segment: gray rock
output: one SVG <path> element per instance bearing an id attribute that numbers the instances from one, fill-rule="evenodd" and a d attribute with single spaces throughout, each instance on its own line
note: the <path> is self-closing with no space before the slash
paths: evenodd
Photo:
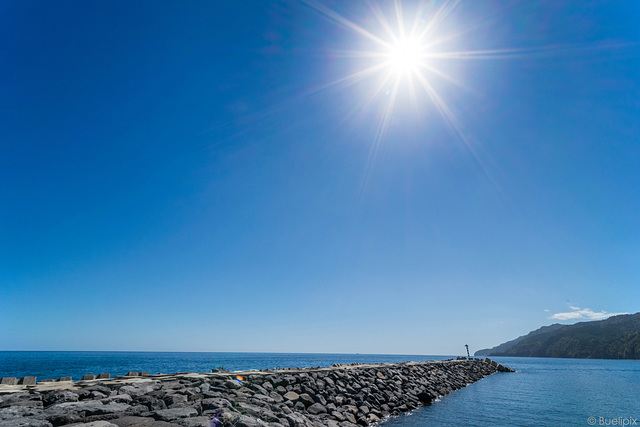
<path id="1" fill-rule="evenodd" d="M 324 396 L 321 395 L 321 394 L 317 394 L 313 396 L 314 401 L 319 403 L 325 406 L 327 405 L 327 401 Z"/>
<path id="2" fill-rule="evenodd" d="M 341 413 L 337 411 L 332 411 L 331 414 L 332 417 L 339 421 L 343 421 L 346 419 L 344 415 Z"/>
<path id="3" fill-rule="evenodd" d="M 284 401 L 284 399 L 281 395 L 274 391 L 271 391 L 269 395 L 270 398 L 276 403 L 280 403 Z"/>
<path id="4" fill-rule="evenodd" d="M 198 416 L 198 411 L 193 408 L 171 408 L 173 409 L 158 410 L 153 412 L 153 416 L 156 420 L 163 421 L 174 421 L 183 418 L 187 418 L 194 417 Z"/>
<path id="5" fill-rule="evenodd" d="M 144 395 L 136 397 L 135 401 L 137 404 L 144 405 L 149 409 L 149 411 L 166 409 L 167 407 L 164 401 L 149 395 Z"/>
<path id="6" fill-rule="evenodd" d="M 69 424 L 82 422 L 83 418 L 78 415 L 74 414 L 59 414 L 55 415 L 51 415 L 46 418 L 49 422 L 51 422 L 53 426 L 60 426 Z"/>
<path id="7" fill-rule="evenodd" d="M 231 389 L 238 389 L 242 387 L 242 386 L 238 381 L 230 380 L 226 380 L 224 384 L 226 388 Z"/>
<path id="8" fill-rule="evenodd" d="M 170 423 L 162 421 L 158 421 L 153 418 L 146 417 L 132 416 L 128 416 L 111 420 L 109 421 L 119 427 L 175 427 L 180 426 L 180 424 Z"/>
<path id="9" fill-rule="evenodd" d="M 343 414 L 346 420 L 347 421 L 353 424 L 357 424 L 357 421 L 354 414 L 350 412 L 344 412 Z"/>
<path id="10" fill-rule="evenodd" d="M 45 409 L 44 413 L 48 415 L 69 414 L 78 414 L 83 413 L 87 416 L 109 414 L 121 412 L 124 412 L 131 406 L 123 403 L 112 403 L 104 404 L 99 401 L 81 401 L 79 402 L 68 402 L 55 404 Z"/>
<path id="11" fill-rule="evenodd" d="M 231 407 L 232 406 L 230 401 L 226 399 L 222 398 L 208 398 L 210 399 L 205 399 L 200 402 L 203 410 L 219 410 L 225 408 Z"/>
<path id="12" fill-rule="evenodd" d="M 40 400 L 30 400 L 24 399 L 26 400 L 20 400 L 14 401 L 10 403 L 6 403 L 0 404 L 0 408 L 6 408 L 19 406 L 23 407 L 27 407 L 39 410 L 43 410 L 43 402 Z"/>
<path id="13" fill-rule="evenodd" d="M 211 419 L 205 416 L 199 416 L 201 417 L 196 417 L 183 419 L 178 421 L 181 426 L 188 427 L 211 427 Z"/>
<path id="14" fill-rule="evenodd" d="M 240 415 L 240 416 L 235 422 L 234 426 L 237 427 L 268 427 L 267 423 L 261 420 L 249 417 L 249 416 L 244 415 Z"/>
<path id="15" fill-rule="evenodd" d="M 125 414 L 133 416 L 141 415 L 146 413 L 149 412 L 149 408 L 147 406 L 143 405 L 133 405 L 125 411 Z"/>
<path id="16" fill-rule="evenodd" d="M 64 391 L 59 391 L 53 392 L 47 395 L 43 398 L 43 402 L 45 406 L 49 406 L 55 404 L 67 402 L 77 402 L 79 399 L 79 395 L 70 391 L 62 390 Z"/>
<path id="17" fill-rule="evenodd" d="M 293 401 L 297 401 L 300 397 L 296 392 L 290 391 L 288 392 L 287 392 L 283 395 L 284 399 Z"/>
<path id="18" fill-rule="evenodd" d="M 298 400 L 303 403 L 305 407 L 307 407 L 311 406 L 315 402 L 313 398 L 310 395 L 306 393 L 303 393 L 299 395 L 299 399 Z"/>
<path id="19" fill-rule="evenodd" d="M 312 405 L 307 408 L 307 412 L 312 413 L 310 414 L 316 415 L 324 413 L 327 413 L 327 408 L 323 405 L 319 403 L 313 403 Z"/>
<path id="20" fill-rule="evenodd" d="M 107 421 L 94 421 L 92 422 L 84 423 L 72 424 L 69 426 L 80 427 L 119 427 L 115 424 L 111 423 Z"/>
<path id="21" fill-rule="evenodd" d="M 4 408 L 0 409 L 0 420 L 7 420 L 17 418 L 24 418 L 43 414 L 41 409 L 27 406 L 19 406 L 11 406 Z"/>
<path id="22" fill-rule="evenodd" d="M 112 396 L 104 397 L 100 400 L 103 404 L 107 404 L 115 402 L 116 403 L 124 403 L 131 404 L 133 400 L 133 399 L 130 395 L 126 394 L 119 394 Z M 105 395 L 99 392 L 91 392 L 96 396 L 94 397 L 98 397 L 97 394 L 104 396 Z"/>
<path id="23" fill-rule="evenodd" d="M 35 417 L 37 418 L 19 418 L 7 420 L 0 420 L 0 427 L 53 427 L 51 423 L 45 420 Z"/>
<path id="24" fill-rule="evenodd" d="M 187 400 L 187 396 L 180 394 L 172 394 L 167 396 L 163 399 L 166 405 L 169 406 L 179 403 L 186 403 L 188 399 Z"/>
<path id="25" fill-rule="evenodd" d="M 123 386 L 118 390 L 118 394 L 122 394 L 122 395 L 126 394 L 133 397 L 142 395 L 147 394 L 154 391 L 155 387 L 150 383 L 140 383 L 133 385 L 127 385 Z"/>

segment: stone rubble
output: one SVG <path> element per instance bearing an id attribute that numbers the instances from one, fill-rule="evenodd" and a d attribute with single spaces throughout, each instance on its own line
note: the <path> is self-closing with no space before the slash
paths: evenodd
<path id="1" fill-rule="evenodd" d="M 96 427 L 162 426 L 209 427 L 356 427 L 376 424 L 388 417 L 410 410 L 497 372 L 513 371 L 491 360 L 465 360 L 369 365 L 362 364 L 338 365 L 328 368 L 313 368 L 252 371 L 237 373 L 215 370 L 209 374 L 148 375 L 131 372 L 117 379 L 87 379 L 76 382 L 43 382 L 33 385 L 35 379 L 19 386 L 13 379 L 1 383 L 0 390 L 0 427 L 42 427 L 63 426 Z"/>

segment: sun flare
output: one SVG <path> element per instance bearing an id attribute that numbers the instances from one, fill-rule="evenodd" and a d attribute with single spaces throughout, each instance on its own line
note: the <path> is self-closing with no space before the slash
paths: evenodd
<path id="1" fill-rule="evenodd" d="M 394 72 L 401 75 L 404 74 L 408 74 L 419 71 L 419 67 L 424 59 L 424 47 L 420 39 L 416 38 L 405 38 L 396 42 L 388 47 L 387 52 L 388 64 Z"/>
<path id="2" fill-rule="evenodd" d="M 337 58 L 341 56 L 357 62 L 353 72 L 324 85 L 317 90 L 332 88 L 342 89 L 349 86 L 363 83 L 366 88 L 364 98 L 351 110 L 355 113 L 368 106 L 381 107 L 377 123 L 378 129 L 373 147 L 377 146 L 383 138 L 395 111 L 407 111 L 405 103 L 409 100 L 416 113 L 416 117 L 424 117 L 434 112 L 438 114 L 446 125 L 469 147 L 469 142 L 455 111 L 443 95 L 445 86 L 452 84 L 463 90 L 469 90 L 468 85 L 460 79 L 458 70 L 451 63 L 463 60 L 503 58 L 520 54 L 527 51 L 522 49 L 466 50 L 464 37 L 474 25 L 456 25 L 453 17 L 460 0 L 430 1 L 426 0 L 412 1 L 395 0 L 391 2 L 373 2 L 369 4 L 370 18 L 361 21 L 366 24 L 359 24 L 326 6 L 322 0 L 302 0 L 308 5 L 328 19 L 352 32 L 362 44 L 354 49 L 335 52 Z"/>

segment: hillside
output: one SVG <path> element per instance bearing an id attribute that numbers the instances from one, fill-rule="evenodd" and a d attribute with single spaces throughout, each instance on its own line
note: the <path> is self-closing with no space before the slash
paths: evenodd
<path id="1" fill-rule="evenodd" d="M 617 359 L 640 359 L 640 312 L 632 315 L 618 315 L 604 320 L 584 322 L 568 325 L 553 324 L 539 329 L 490 349 L 476 351 L 475 356 L 508 356 L 531 357 L 584 358 Z"/>

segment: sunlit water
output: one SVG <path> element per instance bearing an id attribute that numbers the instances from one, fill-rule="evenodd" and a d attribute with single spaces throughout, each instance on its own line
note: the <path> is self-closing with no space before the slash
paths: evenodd
<path id="1" fill-rule="evenodd" d="M 493 375 L 446 396 L 430 405 L 387 421 L 384 427 L 401 426 L 577 426 L 600 425 L 634 425 L 640 417 L 640 361 L 521 358 L 494 358 L 502 363 L 515 369 L 517 373 L 504 373 Z M 0 376 L 36 376 L 40 379 L 68 376 L 78 379 L 87 374 L 109 373 L 113 375 L 122 375 L 129 371 L 147 371 L 151 373 L 208 372 L 213 368 L 221 366 L 230 370 L 240 370 L 287 367 L 327 366 L 337 363 L 348 364 L 354 362 L 366 363 L 441 360 L 449 356 L 330 354 L 221 353 L 88 352 L 0 352 Z"/>

